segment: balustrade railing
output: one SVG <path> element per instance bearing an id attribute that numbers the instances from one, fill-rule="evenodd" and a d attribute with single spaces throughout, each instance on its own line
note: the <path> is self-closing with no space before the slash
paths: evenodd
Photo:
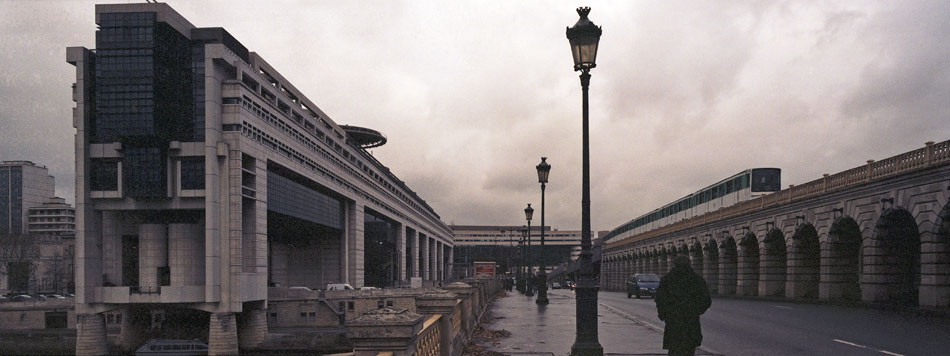
<path id="1" fill-rule="evenodd" d="M 868 183 L 875 180 L 884 178 L 950 162 L 950 140 L 937 143 L 928 142 L 925 147 L 878 161 L 869 161 L 864 165 L 831 175 L 758 198 L 738 203 L 734 205 L 625 238 L 615 242 L 608 243 L 606 249 L 610 250 L 623 247 L 640 241 L 699 226 L 712 222 L 746 214 L 753 211 L 768 208 L 819 195 L 829 192 Z"/>

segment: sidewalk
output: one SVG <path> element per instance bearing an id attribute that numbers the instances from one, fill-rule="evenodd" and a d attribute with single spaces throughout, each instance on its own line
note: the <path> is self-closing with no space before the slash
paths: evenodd
<path id="1" fill-rule="evenodd" d="M 549 355 L 562 356 L 569 355 L 574 342 L 576 329 L 575 318 L 576 308 L 572 290 L 549 290 L 548 295 L 550 303 L 546 306 L 539 306 L 534 303 L 536 297 L 526 297 L 514 291 L 496 299 L 490 308 L 493 319 L 482 327 L 494 330 L 508 330 L 511 336 L 486 341 L 482 343 L 488 350 L 510 355 Z M 599 307 L 598 328 L 599 339 L 605 354 L 652 355 L 666 355 L 667 351 L 662 349 L 662 330 L 658 330 L 620 312 L 601 306 Z M 713 355 L 697 349 L 696 355 Z"/>

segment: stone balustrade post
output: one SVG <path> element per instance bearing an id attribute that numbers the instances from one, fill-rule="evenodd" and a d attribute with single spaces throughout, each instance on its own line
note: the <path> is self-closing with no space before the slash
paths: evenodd
<path id="1" fill-rule="evenodd" d="M 933 141 L 929 141 L 925 143 L 926 151 L 925 157 L 926 159 L 926 166 L 930 166 L 933 164 L 934 156 L 934 143 Z"/>
<path id="2" fill-rule="evenodd" d="M 453 356 L 455 353 L 453 343 L 456 336 L 454 313 L 458 297 L 456 294 L 445 290 L 434 289 L 429 291 L 422 295 L 415 298 L 416 308 L 417 312 L 421 314 L 427 319 L 431 316 L 436 315 L 442 315 L 439 323 L 440 333 L 440 352 L 441 356 Z"/>
<path id="3" fill-rule="evenodd" d="M 865 161 L 867 162 L 866 175 L 865 182 L 870 182 L 870 181 L 872 177 L 872 165 L 875 161 L 872 159 Z"/>
<path id="4" fill-rule="evenodd" d="M 466 283 L 460 282 L 454 282 L 443 287 L 444 289 L 457 295 L 462 301 L 462 310 L 461 314 L 462 322 L 462 327 L 466 336 L 470 335 L 471 331 L 474 329 L 477 312 L 474 304 L 476 298 L 475 293 L 475 288 Z"/>
<path id="5" fill-rule="evenodd" d="M 380 353 L 391 352 L 393 356 L 414 356 L 417 336 L 422 329 L 425 318 L 421 315 L 404 309 L 389 307 L 380 309 L 372 310 L 353 320 L 346 323 L 347 337 L 353 344 L 354 356 L 375 356 Z"/>

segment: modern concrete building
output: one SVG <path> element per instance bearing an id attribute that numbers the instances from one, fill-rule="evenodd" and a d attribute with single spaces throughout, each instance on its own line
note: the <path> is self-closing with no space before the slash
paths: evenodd
<path id="1" fill-rule="evenodd" d="M 519 262 L 518 256 L 521 250 L 519 243 L 522 238 L 522 226 L 486 225 L 450 225 L 455 238 L 455 256 L 454 263 L 461 266 L 468 265 L 476 261 L 494 261 L 500 266 L 500 272 L 508 271 L 509 255 L 513 259 L 511 264 L 516 266 Z M 531 245 L 525 252 L 527 256 L 532 256 L 533 264 L 536 268 L 542 264 L 549 268 L 569 261 L 572 249 L 579 248 L 581 241 L 581 230 L 558 230 L 548 226 L 544 226 L 545 236 L 545 247 L 543 253 L 540 246 L 541 226 L 531 226 Z"/>
<path id="2" fill-rule="evenodd" d="M 28 214 L 29 208 L 43 204 L 50 198 L 54 196 L 55 183 L 54 178 L 50 176 L 46 167 L 37 165 L 29 161 L 2 161 L 0 165 L 0 233 L 13 233 L 20 234 L 28 232 Z"/>
<path id="3" fill-rule="evenodd" d="M 347 282 L 356 287 L 403 284 L 411 277 L 439 280 L 452 256 L 453 234 L 431 207 L 364 149 L 384 144 L 387 138 L 370 129 L 338 125 L 258 54 L 250 51 L 223 28 L 197 28 L 165 3 L 96 5 L 97 48 L 68 47 L 66 60 L 76 67 L 74 125 L 76 129 L 77 319 L 78 328 L 77 355 L 106 353 L 104 314 L 122 313 L 119 345 L 128 351 L 151 337 L 207 337 L 211 354 L 236 354 L 239 347 L 253 347 L 267 336 L 266 313 L 269 288 L 300 286 L 324 289 L 327 283 Z"/>
<path id="4" fill-rule="evenodd" d="M 65 238 L 74 238 L 75 234 L 75 208 L 65 202 L 65 198 L 53 197 L 40 205 L 28 208 L 28 233 L 31 235 L 63 236 Z"/>

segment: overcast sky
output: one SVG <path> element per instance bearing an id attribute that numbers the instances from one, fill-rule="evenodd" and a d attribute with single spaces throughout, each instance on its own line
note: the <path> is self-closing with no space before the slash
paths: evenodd
<path id="1" fill-rule="evenodd" d="M 539 222 L 540 191 L 534 167 L 544 155 L 553 167 L 547 189 L 547 223 L 561 229 L 580 229 L 581 93 L 564 30 L 577 21 L 576 6 L 592 6 L 591 20 L 603 28 L 597 68 L 593 70 L 590 90 L 592 202 L 592 229 L 609 230 L 634 217 L 749 167 L 777 167 L 783 169 L 783 185 L 798 184 L 923 146 L 924 142 L 950 140 L 950 1 L 703 1 L 530 2 L 524 1 L 173 1 L 169 4 L 198 27 L 224 27 L 250 50 L 259 53 L 337 123 L 370 127 L 386 133 L 390 142 L 372 153 L 424 199 L 450 224 L 524 224 L 523 207 L 532 202 Z M 74 202 L 74 132 L 71 122 L 70 84 L 75 80 L 74 68 L 65 62 L 66 46 L 95 47 L 94 1 L 0 1 L 0 160 L 27 159 L 48 166 L 57 181 L 57 194 Z"/>

